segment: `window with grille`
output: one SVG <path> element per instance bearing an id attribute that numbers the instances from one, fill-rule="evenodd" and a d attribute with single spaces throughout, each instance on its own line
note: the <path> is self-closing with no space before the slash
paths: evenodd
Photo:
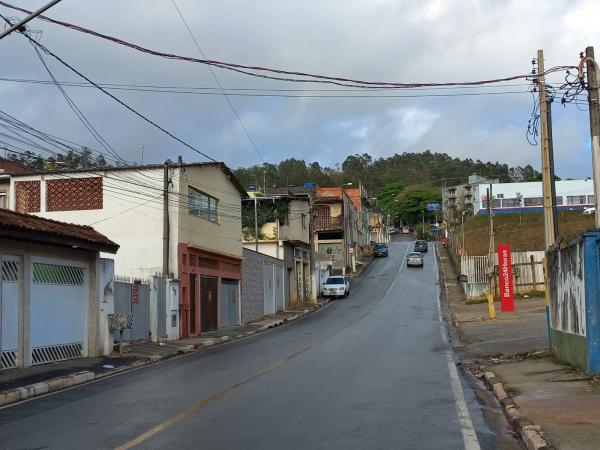
<path id="1" fill-rule="evenodd" d="M 215 198 L 190 187 L 188 187 L 188 210 L 189 214 L 214 222 L 217 222 L 218 218 L 218 214 L 217 210 L 218 206 L 218 200 Z"/>
<path id="2" fill-rule="evenodd" d="M 581 205 L 586 204 L 586 196 L 584 195 L 578 195 L 576 196 L 567 196 L 567 205 Z"/>
<path id="3" fill-rule="evenodd" d="M 16 261 L 2 261 L 2 282 L 17 282 L 19 277 L 19 263 Z"/>
<path id="4" fill-rule="evenodd" d="M 84 268 L 78 267 L 52 264 L 40 263 L 33 263 L 33 282 L 37 284 L 50 284 L 59 285 L 82 286 L 84 285 Z"/>
<path id="5" fill-rule="evenodd" d="M 533 197 L 531 198 L 524 198 L 523 200 L 524 202 L 524 206 L 543 206 L 543 197 Z"/>
<path id="6" fill-rule="evenodd" d="M 588 204 L 595 204 L 595 195 L 588 195 Z"/>

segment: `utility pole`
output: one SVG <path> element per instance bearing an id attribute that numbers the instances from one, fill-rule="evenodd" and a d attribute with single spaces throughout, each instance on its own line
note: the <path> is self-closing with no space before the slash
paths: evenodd
<path id="1" fill-rule="evenodd" d="M 169 258 L 170 236 L 169 207 L 169 168 L 170 160 L 167 159 L 164 163 L 163 170 L 163 268 L 162 272 L 164 277 L 167 277 L 169 273 Z"/>
<path id="2" fill-rule="evenodd" d="M 62 0 L 52 0 L 47 4 L 32 13 L 24 19 L 16 23 L 7 29 L 0 33 L 0 39 L 2 39 L 8 35 L 16 30 L 25 31 L 24 25 L 33 19 L 40 15 L 48 9 L 60 2 Z"/>
<path id="3" fill-rule="evenodd" d="M 495 241 L 493 221 L 493 194 L 492 185 L 490 182 L 489 188 L 486 189 L 487 204 L 487 208 L 489 223 L 489 248 L 488 252 L 490 277 L 489 286 L 490 293 L 494 293 L 493 286 L 493 279 L 495 275 L 494 271 L 495 265 L 494 259 L 493 257 L 494 253 Z"/>
<path id="4" fill-rule="evenodd" d="M 256 194 L 255 192 L 254 201 L 254 218 L 255 228 L 254 226 L 255 231 L 254 236 L 255 234 L 255 251 L 258 252 L 259 250 L 259 242 L 258 225 L 257 204 L 257 199 Z"/>
<path id="5" fill-rule="evenodd" d="M 554 169 L 553 169 L 551 133 L 549 121 L 549 104 L 545 82 L 544 67 L 544 57 L 543 50 L 538 50 L 537 54 L 538 70 L 538 77 L 540 110 L 541 138 L 540 142 L 541 148 L 543 197 L 544 225 L 545 247 L 546 250 L 553 246 L 557 237 L 556 211 L 555 204 Z"/>
<path id="6" fill-rule="evenodd" d="M 313 206 L 314 200 L 314 191 L 312 187 L 309 191 L 309 244 L 310 250 L 309 255 L 309 259 L 311 278 L 314 287 L 311 291 L 313 294 L 315 302 L 316 301 L 317 293 L 316 291 L 318 288 L 315 277 L 315 269 L 316 263 L 315 259 L 314 238 L 314 210 Z M 312 301 L 314 299 L 309 299 Z"/>
<path id="7" fill-rule="evenodd" d="M 594 50 L 592 46 L 586 47 L 585 56 L 580 63 L 579 70 L 579 76 L 582 80 L 582 65 L 585 60 L 587 64 L 588 93 L 590 124 L 592 157 L 593 177 L 596 213 L 595 211 L 595 223 L 597 228 L 600 228 L 600 88 L 599 84 L 600 80 L 600 68 L 594 58 Z"/>

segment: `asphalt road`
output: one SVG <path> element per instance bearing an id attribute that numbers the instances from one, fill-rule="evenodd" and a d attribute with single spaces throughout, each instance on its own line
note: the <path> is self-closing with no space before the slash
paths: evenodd
<path id="1" fill-rule="evenodd" d="M 397 242 L 390 245 L 389 257 L 376 259 L 360 278 L 353 281 L 351 295 L 347 298 L 334 301 L 318 313 L 261 335 L 185 356 L 0 410 L 0 447 L 4 449 L 136 448 L 247 449 L 459 449 L 497 448 L 499 435 L 484 422 L 485 405 L 477 400 L 471 384 L 461 379 L 441 326 L 437 280 L 437 266 L 431 246 L 423 269 L 405 267 L 404 258 L 411 243 Z"/>

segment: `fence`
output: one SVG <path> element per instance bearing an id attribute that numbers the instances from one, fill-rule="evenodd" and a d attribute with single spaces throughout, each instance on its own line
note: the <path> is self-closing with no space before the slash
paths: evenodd
<path id="1" fill-rule="evenodd" d="M 544 251 L 534 251 L 532 252 L 511 252 L 513 271 L 513 280 L 514 292 L 518 294 L 525 294 L 544 290 L 544 282 L 543 265 Z M 489 255 L 483 256 L 461 256 L 460 261 L 463 288 L 467 298 L 478 298 L 490 292 L 490 266 Z M 497 253 L 494 253 L 492 257 L 494 262 L 494 270 L 492 280 L 492 286 L 494 297 L 499 298 Z"/>

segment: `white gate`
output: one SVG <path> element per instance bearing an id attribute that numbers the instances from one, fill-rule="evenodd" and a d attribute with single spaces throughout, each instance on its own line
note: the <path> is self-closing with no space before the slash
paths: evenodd
<path id="1" fill-rule="evenodd" d="M 270 263 L 264 263 L 263 268 L 263 275 L 264 297 L 264 314 L 267 315 L 275 314 L 276 310 L 275 296 L 274 283 L 274 264 Z"/>
<path id="2" fill-rule="evenodd" d="M 86 342 L 86 317 L 89 292 L 88 269 L 83 264 L 45 258 L 32 259 L 32 276 L 30 310 L 30 319 L 31 365 L 35 365 L 85 356 Z"/>
<path id="3" fill-rule="evenodd" d="M 1 267 L 0 292 L 0 370 L 17 367 L 18 347 L 19 312 L 20 294 L 20 290 L 22 275 L 22 271 L 20 265 L 20 257 L 3 255 L 0 258 Z"/>

